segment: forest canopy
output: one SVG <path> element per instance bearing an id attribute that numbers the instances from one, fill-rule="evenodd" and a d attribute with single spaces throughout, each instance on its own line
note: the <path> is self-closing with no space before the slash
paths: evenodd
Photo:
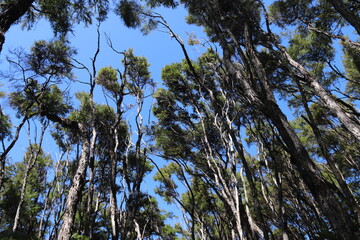
<path id="1" fill-rule="evenodd" d="M 251 0 L 122 0 L 116 1 L 80 0 L 6 0 L 0 2 L 0 50 L 11 70 L 1 72 L 0 93 L 0 239 L 111 239 L 115 240 L 142 239 L 215 239 L 272 239 L 360 239 L 360 37 L 360 2 L 356 0 L 277 0 L 273 1 Z M 162 65 L 161 80 L 154 80 L 150 68 L 152 63 L 146 57 L 136 55 L 137 49 L 119 50 L 108 34 L 103 42 L 102 24 L 114 17 L 121 20 L 125 26 L 149 35 L 153 31 L 167 32 L 182 54 L 183 60 Z M 5 50 L 9 29 L 19 27 L 31 31 L 39 21 L 46 21 L 52 27 L 53 35 L 49 40 L 37 39 L 30 49 Z M 77 35 L 76 28 L 80 24 L 96 27 L 96 47 L 91 50 L 90 64 L 81 61 L 69 35 Z M 161 11 L 175 11 L 179 8 L 187 11 L 186 22 L 202 28 L 207 38 L 198 38 L 194 32 L 185 42 L 162 15 Z M 105 46 L 118 57 L 103 67 L 98 60 Z M 191 48 L 201 49 L 201 54 L 195 59 L 188 53 Z M 147 181 L 152 181 L 150 192 Z M 12 44 L 21 45 L 21 40 Z"/>

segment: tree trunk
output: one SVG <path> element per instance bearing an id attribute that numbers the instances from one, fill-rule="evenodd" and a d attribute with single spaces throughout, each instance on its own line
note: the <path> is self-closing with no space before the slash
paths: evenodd
<path id="1" fill-rule="evenodd" d="M 22 186 L 20 196 L 20 200 L 18 204 L 16 214 L 14 219 L 14 223 L 12 231 L 14 232 L 17 230 L 18 224 L 20 217 L 20 211 L 25 199 L 26 190 L 28 182 L 28 180 L 30 172 L 33 168 L 36 162 L 41 150 L 41 146 L 46 128 L 48 126 L 45 126 L 42 130 L 40 137 L 40 140 L 39 145 L 31 145 L 31 142 L 29 151 L 30 155 L 31 156 L 27 157 L 27 153 L 25 153 L 24 162 L 26 163 L 26 167 Z M 35 146 L 35 149 L 32 147 Z M 30 131 L 29 129 L 29 133 L 30 135 Z"/>
<path id="2" fill-rule="evenodd" d="M 90 145 L 89 154 L 89 165 L 90 169 L 89 184 L 87 200 L 87 208 L 86 213 L 85 215 L 87 219 L 85 221 L 86 226 L 85 227 L 85 235 L 90 237 L 91 240 L 92 238 L 93 229 L 94 221 L 93 215 L 94 213 L 93 205 L 94 185 L 95 165 L 95 144 L 97 135 L 97 131 L 95 127 L 94 107 L 92 103 L 92 110 L 93 108 L 92 115 L 92 137 Z"/>
<path id="3" fill-rule="evenodd" d="M 20 211 L 22 206 L 25 199 L 25 193 L 27 185 L 28 177 L 29 173 L 31 169 L 30 163 L 28 163 L 26 167 L 25 177 L 24 175 L 24 177 L 22 186 L 20 196 L 20 200 L 18 204 L 14 220 L 13 228 L 12 231 L 14 232 L 17 230 L 18 222 L 20 218 Z"/>
<path id="4" fill-rule="evenodd" d="M 0 190 L 2 189 L 3 185 L 5 170 L 5 162 L 7 155 L 14 146 L 18 139 L 20 134 L 21 129 L 28 119 L 28 118 L 26 115 L 22 120 L 21 122 L 16 129 L 15 135 L 8 147 L 1 153 L 0 158 Z M 1 48 L 0 51 L 1 53 Z"/>
<path id="5" fill-rule="evenodd" d="M 95 173 L 94 164 L 94 157 L 90 157 L 89 170 L 90 168 L 89 179 L 89 186 L 87 194 L 87 205 L 86 212 L 85 217 L 86 215 L 85 223 L 85 227 L 84 225 L 85 231 L 85 236 L 89 236 L 90 239 L 92 239 L 92 235 L 94 222 L 93 214 L 94 214 L 93 204 L 94 192 L 94 177 Z"/>
<path id="6" fill-rule="evenodd" d="M 47 192 L 46 197 L 46 198 L 42 214 L 41 215 L 39 226 L 38 238 L 42 240 L 46 227 L 44 227 L 45 217 L 46 212 L 48 209 L 49 203 L 49 201 L 51 205 L 50 194 L 53 193 L 53 186 L 50 186 L 50 187 Z"/>
<path id="7" fill-rule="evenodd" d="M 5 33 L 9 30 L 10 26 L 20 19 L 30 8 L 34 0 L 17 0 L 9 3 L 1 3 L 0 22 L 0 53 L 1 53 L 3 45 L 5 41 Z"/>
<path id="8" fill-rule="evenodd" d="M 119 146 L 119 138 L 118 129 L 122 114 L 118 114 L 118 116 L 117 120 L 113 126 L 112 126 L 110 134 L 115 138 L 110 140 L 114 142 L 112 151 L 110 154 L 111 161 L 110 182 L 110 213 L 111 231 L 112 239 L 114 240 L 118 240 L 119 238 L 119 229 L 118 225 L 119 221 L 118 217 L 117 196 L 116 197 L 117 191 L 116 181 L 117 169 L 117 164 L 118 154 L 117 154 Z M 122 109 L 121 108 L 118 101 L 118 110 Z"/>
<path id="9" fill-rule="evenodd" d="M 79 202 L 79 198 L 84 186 L 84 182 L 86 174 L 90 152 L 90 141 L 87 134 L 82 133 L 82 150 L 77 169 L 75 174 L 67 197 L 65 211 L 61 228 L 58 236 L 58 240 L 67 240 L 71 239 L 73 223 L 74 223 L 74 219 L 78 202 Z"/>
<path id="10" fill-rule="evenodd" d="M 346 201 L 349 207 L 357 216 L 357 222 L 360 223 L 359 218 L 360 220 L 360 210 L 359 205 L 354 196 L 351 190 L 348 185 L 347 185 L 343 176 L 336 164 L 334 159 L 328 150 L 324 142 L 320 131 L 318 127 L 315 122 L 313 115 L 308 106 L 308 102 L 306 98 L 305 94 L 299 81 L 296 81 L 300 92 L 303 105 L 309 119 L 309 120 L 305 119 L 310 126 L 314 134 L 316 140 L 322 153 L 330 168 L 335 178 L 338 183 L 340 188 L 344 195 L 345 199 L 343 198 L 344 201 Z"/>
<path id="11" fill-rule="evenodd" d="M 114 184 L 111 184 L 110 201 L 110 211 L 111 229 L 112 240 L 117 240 L 119 237 L 118 233 L 117 214 L 116 191 L 114 188 Z"/>
<path id="12" fill-rule="evenodd" d="M 340 13 L 343 18 L 346 19 L 347 22 L 353 26 L 359 35 L 360 35 L 360 17 L 350 10 L 342 0 L 327 0 L 336 10 L 336 11 Z"/>

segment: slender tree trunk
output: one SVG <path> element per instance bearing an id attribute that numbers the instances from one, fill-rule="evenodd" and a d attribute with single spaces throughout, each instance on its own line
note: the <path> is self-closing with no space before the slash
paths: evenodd
<path id="1" fill-rule="evenodd" d="M 246 235 L 251 239 L 258 239 L 258 235 L 254 226 L 249 218 L 242 200 L 241 191 L 239 191 L 238 186 L 240 186 L 240 183 L 236 177 L 230 177 L 230 179 L 223 173 L 222 168 L 216 160 L 217 158 L 211 146 L 210 142 L 208 138 L 204 121 L 202 115 L 199 110 L 197 110 L 199 118 L 201 122 L 203 131 L 203 140 L 206 151 L 203 154 L 205 159 L 207 159 L 207 165 L 211 170 L 211 174 L 214 175 L 213 180 L 215 186 L 214 190 L 219 197 L 231 210 L 231 218 L 234 219 L 235 225 L 234 230 L 236 231 L 238 239 L 246 239 Z M 206 176 L 207 179 L 212 179 L 212 177 Z M 218 123 L 214 123 L 215 126 Z M 204 173 L 205 175 L 208 173 Z"/>
<path id="2" fill-rule="evenodd" d="M 354 119 L 354 115 L 353 117 L 349 117 L 348 113 L 347 113 L 343 110 L 332 96 L 328 93 L 325 90 L 315 79 L 311 77 L 310 80 L 311 85 L 317 94 L 323 101 L 328 108 L 336 114 L 338 118 L 345 126 L 349 131 L 351 133 L 360 141 L 360 125 L 358 120 Z"/>
<path id="3" fill-rule="evenodd" d="M 58 236 L 58 240 L 67 240 L 71 239 L 72 232 L 72 228 L 74 223 L 74 219 L 78 202 L 79 202 L 79 198 L 84 186 L 84 185 L 90 152 L 90 141 L 85 131 L 81 133 L 82 135 L 82 148 L 77 170 L 76 171 L 72 181 L 72 184 L 69 191 L 66 202 L 65 211 L 61 228 Z"/>
<path id="4" fill-rule="evenodd" d="M 111 239 L 115 240 L 119 239 L 117 215 L 117 208 L 116 193 L 116 189 L 115 180 L 113 179 L 114 173 L 115 172 L 113 169 L 113 164 L 112 162 L 111 171 L 110 196 L 110 212 L 111 232 Z"/>
<path id="5" fill-rule="evenodd" d="M 261 112 L 270 119 L 278 130 L 287 147 L 287 150 L 291 156 L 291 162 L 294 165 L 322 210 L 334 228 L 335 232 L 344 239 L 355 239 L 357 234 L 356 225 L 354 225 L 350 217 L 339 203 L 335 192 L 331 190 L 332 186 L 321 178 L 319 173 L 314 163 L 309 156 L 306 150 L 300 141 L 298 137 L 290 125 L 286 117 L 276 103 L 273 94 L 267 85 L 267 80 L 260 62 L 256 58 L 256 54 L 249 49 L 248 53 L 255 71 L 261 81 L 262 90 L 259 94 L 252 86 L 255 84 L 248 82 L 250 81 L 241 74 L 227 57 L 224 58 L 226 65 L 234 77 L 235 75 L 245 90 L 244 94 L 248 100 Z M 226 48 L 223 53 L 227 53 Z M 247 59 L 242 60 L 247 62 Z"/>
<path id="6" fill-rule="evenodd" d="M 25 155 L 24 160 L 26 163 L 25 176 L 24 174 L 23 184 L 21 190 L 20 196 L 20 200 L 18 204 L 17 209 L 14 220 L 13 228 L 12 231 L 14 232 L 17 230 L 18 224 L 20 217 L 20 211 L 25 199 L 26 190 L 28 182 L 28 179 L 30 172 L 33 168 L 36 162 L 41 150 L 41 147 L 45 131 L 47 127 L 48 126 L 46 126 L 42 128 L 42 129 L 40 137 L 39 145 L 37 144 L 32 145 L 30 141 L 30 146 L 29 150 L 30 155 L 28 160 L 26 154 Z M 30 125 L 28 131 L 29 137 L 30 135 Z"/>
<path id="7" fill-rule="evenodd" d="M 274 97 L 268 82 L 265 71 L 257 56 L 256 51 L 251 43 L 250 33 L 245 26 L 245 40 L 247 48 L 247 52 L 249 56 L 255 72 L 261 83 L 261 92 L 257 94 L 261 102 L 259 106 L 260 110 L 272 121 L 279 132 L 287 147 L 287 151 L 291 154 L 291 164 L 295 165 L 297 170 L 327 218 L 334 229 L 336 234 L 344 239 L 350 239 L 359 237 L 360 233 L 358 228 L 358 224 L 347 212 L 339 202 L 335 191 L 335 187 L 322 178 L 315 164 L 310 157 L 295 132 L 290 125 L 286 117 L 277 104 Z M 292 59 L 287 53 L 283 47 L 280 48 L 287 60 L 305 76 L 310 82 L 316 92 L 330 109 L 336 113 L 339 119 L 348 129 L 352 133 L 360 140 L 360 126 L 355 123 L 343 110 L 335 101 L 309 73 L 299 64 Z"/>
<path id="8" fill-rule="evenodd" d="M 85 221 L 86 226 L 85 227 L 85 235 L 90 237 L 90 240 L 92 237 L 94 220 L 93 217 L 94 212 L 93 205 L 94 186 L 95 164 L 95 144 L 97 135 L 97 131 L 95 127 L 95 116 L 93 102 L 92 105 L 92 133 L 92 137 L 90 145 L 89 156 L 90 175 L 89 178 L 89 186 L 87 200 L 86 220 Z"/>
<path id="9" fill-rule="evenodd" d="M 30 163 L 28 163 L 26 167 L 25 175 L 24 177 L 22 186 L 20 196 L 20 200 L 18 204 L 14 220 L 14 222 L 12 230 L 14 232 L 16 231 L 18 226 L 18 222 L 20 218 L 20 211 L 22 206 L 25 199 L 25 194 L 28 180 L 28 176 L 31 169 Z M 32 160 L 33 159 L 29 160 L 32 161 Z"/>
<path id="10" fill-rule="evenodd" d="M 52 218 L 56 216 L 55 212 L 53 215 L 52 212 L 53 212 L 54 196 L 57 187 L 56 184 L 58 181 L 58 176 L 59 168 L 60 164 L 59 163 L 65 154 L 64 150 L 62 152 L 57 163 L 55 164 L 54 175 L 53 179 L 50 186 L 47 192 L 44 209 L 43 210 L 40 221 L 39 228 L 38 239 L 43 239 L 47 226 L 50 215 L 52 215 Z M 46 213 L 47 209 L 48 211 L 47 215 Z M 51 235 L 50 233 L 50 237 L 51 239 Z"/>
<path id="11" fill-rule="evenodd" d="M 47 193 L 44 207 L 43 211 L 41 215 L 39 226 L 38 238 L 41 239 L 42 239 L 45 231 L 44 225 L 45 215 L 49 205 L 50 197 L 50 193 L 53 192 L 53 186 L 52 186 L 48 189 Z"/>
<path id="12" fill-rule="evenodd" d="M 86 206 L 87 204 L 86 212 L 85 217 L 86 215 L 85 224 L 85 236 L 89 236 L 90 239 L 92 239 L 93 225 L 94 225 L 93 220 L 94 209 L 93 208 L 94 188 L 94 177 L 95 173 L 94 164 L 94 157 L 90 157 L 89 170 L 90 168 L 89 179 L 89 186 L 87 194 L 87 201 Z"/>
<path id="13" fill-rule="evenodd" d="M 119 146 L 119 138 L 118 129 L 120 122 L 121 116 L 120 111 L 119 111 L 118 115 L 118 119 L 112 128 L 112 134 L 115 138 L 111 140 L 114 141 L 114 148 L 113 148 L 111 153 L 110 154 L 111 161 L 110 182 L 110 213 L 111 231 L 112 239 L 114 240 L 118 240 L 119 238 L 119 229 L 118 225 L 119 221 L 117 215 L 118 217 L 117 196 L 116 178 L 117 172 L 117 162 L 118 156 L 117 154 Z M 118 110 L 121 110 L 120 109 L 119 103 L 118 105 Z"/>

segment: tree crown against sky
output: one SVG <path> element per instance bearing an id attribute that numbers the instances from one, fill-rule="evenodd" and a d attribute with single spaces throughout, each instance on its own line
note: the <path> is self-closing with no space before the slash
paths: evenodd
<path id="1" fill-rule="evenodd" d="M 0 27 L 4 38 L 20 20 L 29 28 L 44 16 L 57 37 L 48 41 L 38 39 L 28 51 L 15 50 L 8 59 L 13 73 L 2 77 L 12 91 L 3 94 L 8 106 L 1 105 L 0 139 L 2 143 L 0 171 L 0 227 L 2 236 L 39 239 L 331 239 L 355 239 L 359 237 L 359 158 L 360 121 L 359 116 L 359 1 L 325 0 L 272 1 L 270 6 L 259 0 L 219 1 L 215 0 L 199 1 L 137 1 L 125 0 L 112 3 L 105 1 L 42 1 L 11 0 L 2 2 Z M 176 46 L 163 53 L 165 57 L 177 51 L 182 53 L 180 60 L 164 62 L 161 86 L 157 88 L 148 68 L 162 57 L 159 53 L 153 62 L 136 55 L 137 49 L 123 51 L 110 35 L 104 37 L 102 31 L 111 10 L 120 17 L 126 26 L 147 32 L 160 30 L 168 33 Z M 206 39 L 190 35 L 189 43 L 202 50 L 198 57 L 192 58 L 186 43 L 163 17 L 150 9 L 159 6 L 174 8 L 185 7 L 188 13 L 187 22 L 202 27 L 208 35 Z M 73 49 L 78 22 L 95 24 L 94 46 L 86 63 L 82 62 Z M 103 64 L 101 58 L 105 46 L 117 57 L 114 62 Z M 10 161 L 15 151 L 21 155 L 19 162 Z M 152 122 L 148 119 L 150 101 L 154 102 L 151 115 Z M 18 143 L 26 144 L 23 153 L 16 147 Z M 154 176 L 154 182 L 147 186 L 149 176 Z M 48 151 L 59 151 L 57 159 Z M 172 205 L 160 204 L 161 199 Z M 173 211 L 175 205 L 182 211 Z"/>

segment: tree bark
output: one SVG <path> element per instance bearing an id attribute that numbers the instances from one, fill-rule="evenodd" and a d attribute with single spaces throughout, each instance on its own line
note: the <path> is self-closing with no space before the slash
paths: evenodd
<path id="1" fill-rule="evenodd" d="M 29 118 L 26 115 L 22 120 L 18 127 L 16 127 L 16 130 L 15 135 L 8 147 L 1 153 L 0 158 L 0 190 L 2 189 L 3 185 L 5 170 L 5 162 L 7 155 L 14 146 L 18 139 L 20 135 L 20 132 L 23 126 Z M 1 53 L 1 49 L 0 51 Z"/>
<path id="2" fill-rule="evenodd" d="M 86 216 L 84 229 L 85 227 L 85 236 L 89 236 L 90 239 L 92 239 L 93 228 L 94 222 L 94 216 L 93 218 L 94 212 L 93 206 L 94 192 L 94 178 L 95 174 L 94 161 L 94 157 L 90 157 L 89 167 L 90 171 L 88 180 L 89 184 L 87 195 L 87 203 L 86 212 L 85 216 Z"/>
<path id="3" fill-rule="evenodd" d="M 5 33 L 8 31 L 12 24 L 13 24 L 21 18 L 30 8 L 34 1 L 35 0 L 17 0 L 9 3 L 1 4 L 0 21 L 0 53 L 1 53 L 3 45 L 5 41 Z"/>
<path id="4" fill-rule="evenodd" d="M 90 141 L 86 133 L 86 129 L 82 129 L 83 125 L 78 127 L 82 130 L 82 146 L 81 153 L 77 169 L 72 181 L 72 184 L 69 191 L 66 202 L 65 211 L 61 228 L 58 236 L 58 240 L 67 240 L 71 239 L 72 232 L 72 228 L 76 211 L 77 205 L 79 201 L 80 195 L 84 186 L 84 182 L 86 174 L 90 152 Z"/>
<path id="5" fill-rule="evenodd" d="M 28 181 L 28 176 L 31 169 L 32 167 L 30 166 L 34 164 L 32 163 L 28 163 L 26 167 L 25 177 L 24 175 L 24 177 L 22 186 L 20 196 L 20 200 L 18 204 L 14 220 L 14 222 L 12 230 L 14 232 L 17 230 L 18 224 L 20 217 L 20 211 L 25 199 L 25 193 Z M 32 160 L 33 159 L 29 160 L 32 161 Z"/>
<path id="6" fill-rule="evenodd" d="M 117 240 L 119 237 L 118 227 L 117 208 L 117 201 L 116 192 L 117 194 L 116 187 L 116 178 L 117 158 L 116 154 L 117 146 L 116 146 L 113 153 L 111 153 L 111 170 L 110 175 L 111 173 L 110 180 L 110 212 L 111 230 L 112 240 Z M 115 128 L 115 137 L 117 140 L 117 132 Z"/>
<path id="7" fill-rule="evenodd" d="M 349 207 L 357 216 L 357 221 L 359 224 L 360 214 L 360 210 L 359 205 L 356 200 L 351 190 L 348 185 L 347 185 L 343 176 L 336 164 L 334 159 L 328 150 L 322 138 L 320 130 L 316 124 L 313 115 L 308 106 L 308 101 L 300 83 L 300 82 L 295 79 L 298 86 L 300 92 L 303 105 L 309 119 L 309 120 L 305 119 L 310 126 L 314 134 L 316 140 L 322 153 L 328 164 L 336 180 L 339 184 L 339 186 L 345 197 L 345 201 L 347 202 Z"/>
<path id="8" fill-rule="evenodd" d="M 353 26 L 359 35 L 360 35 L 360 17 L 350 10 L 345 3 L 341 0 L 327 0 L 336 10 L 336 11 L 340 13 L 343 18 L 345 18 L 346 21 Z"/>

